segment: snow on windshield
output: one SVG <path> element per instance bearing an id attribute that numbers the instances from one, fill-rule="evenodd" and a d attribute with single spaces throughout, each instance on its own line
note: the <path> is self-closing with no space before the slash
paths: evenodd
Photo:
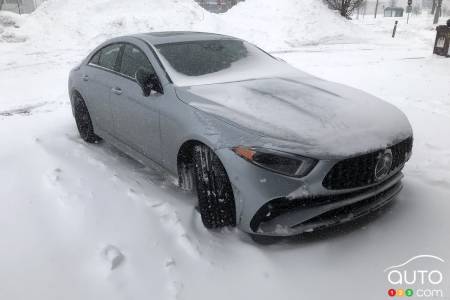
<path id="1" fill-rule="evenodd" d="M 169 75 L 175 84 L 179 86 L 189 86 L 224 82 L 237 81 L 255 78 L 269 77 L 282 74 L 286 71 L 286 65 L 258 48 L 244 41 L 235 39 L 192 41 L 154 45 Z"/>

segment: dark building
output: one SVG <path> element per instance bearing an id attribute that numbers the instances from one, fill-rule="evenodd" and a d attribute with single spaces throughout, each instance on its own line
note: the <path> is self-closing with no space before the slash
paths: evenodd
<path id="1" fill-rule="evenodd" d="M 194 0 L 201 6 L 207 10 L 214 13 L 221 13 L 225 12 L 235 5 L 239 2 L 243 1 L 245 0 Z"/>
<path id="2" fill-rule="evenodd" d="M 399 7 L 386 7 L 384 10 L 384 16 L 387 17 L 403 17 L 404 11 L 404 9 Z"/>

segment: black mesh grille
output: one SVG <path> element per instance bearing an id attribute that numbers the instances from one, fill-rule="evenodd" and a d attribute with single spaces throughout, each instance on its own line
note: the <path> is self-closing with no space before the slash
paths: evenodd
<path id="1" fill-rule="evenodd" d="M 343 160 L 334 165 L 323 181 L 323 186 L 328 189 L 345 189 L 361 187 L 375 183 L 375 168 L 379 157 L 385 150 L 381 150 L 355 157 Z M 401 142 L 388 148 L 392 151 L 393 159 L 391 171 L 393 171 L 400 167 L 405 163 L 412 148 L 412 138 L 409 138 Z"/>

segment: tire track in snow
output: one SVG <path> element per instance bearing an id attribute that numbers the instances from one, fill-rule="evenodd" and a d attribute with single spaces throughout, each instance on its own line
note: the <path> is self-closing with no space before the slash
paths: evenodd
<path id="1" fill-rule="evenodd" d="M 176 269 L 177 269 L 177 263 L 175 259 L 171 257 L 170 257 L 166 260 L 165 265 L 167 280 L 167 289 L 172 299 L 178 299 L 184 288 L 184 284 L 183 283 L 180 279 L 180 277 Z"/>
<path id="2" fill-rule="evenodd" d="M 68 106 L 71 104 L 67 101 L 60 101 L 54 100 L 56 101 L 48 101 L 38 102 L 31 104 L 14 107 L 4 110 L 0 110 L 0 116 L 0 120 L 5 119 L 1 117 L 6 117 L 23 116 L 28 117 L 38 113 L 49 113 L 54 111 L 63 106 Z"/>
<path id="3" fill-rule="evenodd" d="M 41 103 L 34 104 L 30 105 L 27 105 L 19 107 L 6 110 L 0 111 L 0 116 L 8 117 L 10 116 L 19 115 L 23 115 L 28 116 L 36 109 L 40 108 L 49 104 L 49 102 L 43 102 Z"/>
<path id="4" fill-rule="evenodd" d="M 157 187 L 161 193 L 166 193 L 165 189 L 170 186 L 178 190 L 164 175 L 160 170 L 148 168 L 141 165 L 137 162 L 108 145 L 102 145 L 96 150 L 100 150 L 104 154 L 99 156 L 97 151 L 91 152 L 86 145 L 80 144 L 74 149 L 76 157 L 84 157 L 86 162 L 111 174 L 110 178 L 119 186 L 127 187 L 126 194 L 129 198 L 142 204 L 149 208 L 151 212 L 157 216 L 162 228 L 171 235 L 177 244 L 193 259 L 199 259 L 202 255 L 198 244 L 185 228 L 175 206 L 167 202 L 155 200 L 155 196 L 148 193 L 155 193 L 148 189 Z M 131 170 L 120 168 L 112 169 L 108 166 L 112 163 L 122 163 L 125 168 L 131 167 Z M 130 172 L 135 176 L 130 176 Z"/>
<path id="5" fill-rule="evenodd" d="M 138 194 L 134 189 L 129 189 L 128 192 L 129 197 L 140 200 L 155 214 L 156 214 L 160 222 L 162 228 L 172 236 L 175 241 L 183 250 L 183 252 L 188 254 L 192 259 L 200 259 L 202 253 L 197 242 L 195 242 L 182 223 L 182 221 L 175 207 L 169 203 L 155 200 L 149 200 L 152 198 L 142 194 Z"/>

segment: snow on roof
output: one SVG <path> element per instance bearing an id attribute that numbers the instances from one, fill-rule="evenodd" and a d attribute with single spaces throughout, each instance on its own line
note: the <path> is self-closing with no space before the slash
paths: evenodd
<path id="1" fill-rule="evenodd" d="M 152 44 L 159 44 L 179 42 L 206 40 L 229 39 L 233 39 L 233 37 L 220 34 L 203 32 L 185 31 L 166 31 L 162 32 L 153 32 L 134 35 Z"/>

